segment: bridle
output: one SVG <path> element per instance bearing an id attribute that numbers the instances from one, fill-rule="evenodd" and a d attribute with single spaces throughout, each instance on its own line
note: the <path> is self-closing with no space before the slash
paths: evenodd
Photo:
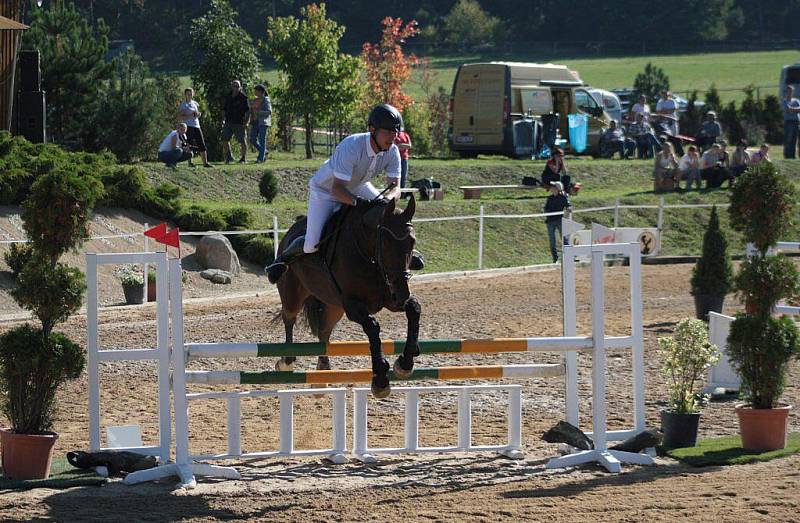
<path id="1" fill-rule="evenodd" d="M 405 224 L 408 228 L 406 233 L 400 236 L 396 235 L 391 229 L 382 224 L 377 227 L 376 236 L 376 244 L 374 258 L 365 254 L 358 241 L 358 235 L 351 229 L 353 241 L 356 250 L 363 260 L 372 265 L 376 265 L 380 272 L 385 285 L 391 289 L 391 284 L 389 279 L 389 275 L 401 275 L 407 282 L 412 276 L 411 271 L 405 268 L 410 262 L 411 252 L 407 253 L 407 258 L 403 268 L 387 268 L 384 262 L 383 249 L 382 243 L 384 233 L 389 235 L 393 239 L 398 242 L 406 240 L 413 233 L 413 227 L 410 222 Z"/>

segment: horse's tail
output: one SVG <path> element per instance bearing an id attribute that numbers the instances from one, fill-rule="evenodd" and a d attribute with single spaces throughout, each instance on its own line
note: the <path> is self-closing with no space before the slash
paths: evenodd
<path id="1" fill-rule="evenodd" d="M 325 304 L 316 298 L 312 296 L 306 299 L 303 306 L 305 319 L 309 329 L 314 336 L 319 337 L 322 327 L 323 316 L 325 309 Z"/>

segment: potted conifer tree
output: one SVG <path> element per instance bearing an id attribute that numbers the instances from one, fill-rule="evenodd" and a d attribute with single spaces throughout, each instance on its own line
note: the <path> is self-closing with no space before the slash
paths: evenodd
<path id="1" fill-rule="evenodd" d="M 669 393 L 669 403 L 667 408 L 660 411 L 661 425 L 664 434 L 663 445 L 669 448 L 691 447 L 695 445 L 701 416 L 700 408 L 702 399 L 695 387 L 703 371 L 719 361 L 720 353 L 717 347 L 709 342 L 707 325 L 699 319 L 687 318 L 678 323 L 673 337 L 658 339 L 662 360 L 662 369 L 668 381 Z"/>
<path id="2" fill-rule="evenodd" d="M 85 366 L 84 350 L 63 334 L 54 332 L 54 327 L 80 308 L 86 285 L 82 272 L 57 261 L 66 251 L 78 247 L 88 235 L 87 225 L 91 209 L 102 190 L 102 184 L 90 173 L 80 173 L 67 166 L 55 166 L 52 171 L 39 177 L 32 185 L 29 196 L 23 205 L 22 217 L 25 231 L 30 241 L 30 250 L 21 263 L 16 284 L 10 294 L 20 306 L 33 312 L 42 326 L 28 323 L 10 330 L 0 336 L 0 406 L 11 424 L 10 428 L 0 429 L 3 476 L 20 479 L 48 478 L 53 448 L 58 434 L 52 432 L 56 390 L 63 382 L 77 378 Z"/>
<path id="3" fill-rule="evenodd" d="M 726 295 L 731 290 L 733 273 L 730 259 L 727 252 L 727 241 L 720 228 L 716 206 L 714 205 L 703 240 L 702 255 L 695 265 L 691 279 L 691 293 L 694 298 L 697 319 L 707 320 L 709 311 L 721 313 Z"/>
<path id="4" fill-rule="evenodd" d="M 800 337 L 793 321 L 786 317 L 776 318 L 771 315 L 778 300 L 797 296 L 798 273 L 792 262 L 782 255 L 768 253 L 780 237 L 792 229 L 796 196 L 792 183 L 770 162 L 760 162 L 740 176 L 733 188 L 729 210 L 732 228 L 743 233 L 746 240 L 754 246 L 756 252 L 742 263 L 734 281 L 735 289 L 745 303 L 745 314 L 738 314 L 732 325 L 728 339 L 727 355 L 740 377 L 747 403 L 736 406 L 743 448 L 762 451 L 785 448 L 790 406 L 778 403 L 785 385 L 789 361 L 800 352 Z"/>

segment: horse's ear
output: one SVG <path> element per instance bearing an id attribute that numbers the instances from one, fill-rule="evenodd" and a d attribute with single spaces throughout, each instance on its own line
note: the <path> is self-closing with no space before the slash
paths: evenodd
<path id="1" fill-rule="evenodd" d="M 385 206 L 384 211 L 384 220 L 394 215 L 395 210 L 396 206 L 396 199 L 392 198 L 388 202 Z"/>
<path id="2" fill-rule="evenodd" d="M 406 207 L 401 215 L 404 221 L 407 223 L 411 222 L 415 212 L 416 206 L 415 198 L 412 194 Z"/>

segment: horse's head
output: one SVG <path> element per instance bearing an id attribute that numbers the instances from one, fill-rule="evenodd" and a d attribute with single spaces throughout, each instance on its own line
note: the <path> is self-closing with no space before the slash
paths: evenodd
<path id="1" fill-rule="evenodd" d="M 365 221 L 371 229 L 373 226 L 377 233 L 375 260 L 381 269 L 393 303 L 396 307 L 402 307 L 410 296 L 408 281 L 411 275 L 409 267 L 416 240 L 413 227 L 411 221 L 415 212 L 416 204 L 413 195 L 404 210 L 397 209 L 396 200 L 392 199 L 384 206 L 381 213 L 380 207 L 374 209 L 365 215 Z"/>

